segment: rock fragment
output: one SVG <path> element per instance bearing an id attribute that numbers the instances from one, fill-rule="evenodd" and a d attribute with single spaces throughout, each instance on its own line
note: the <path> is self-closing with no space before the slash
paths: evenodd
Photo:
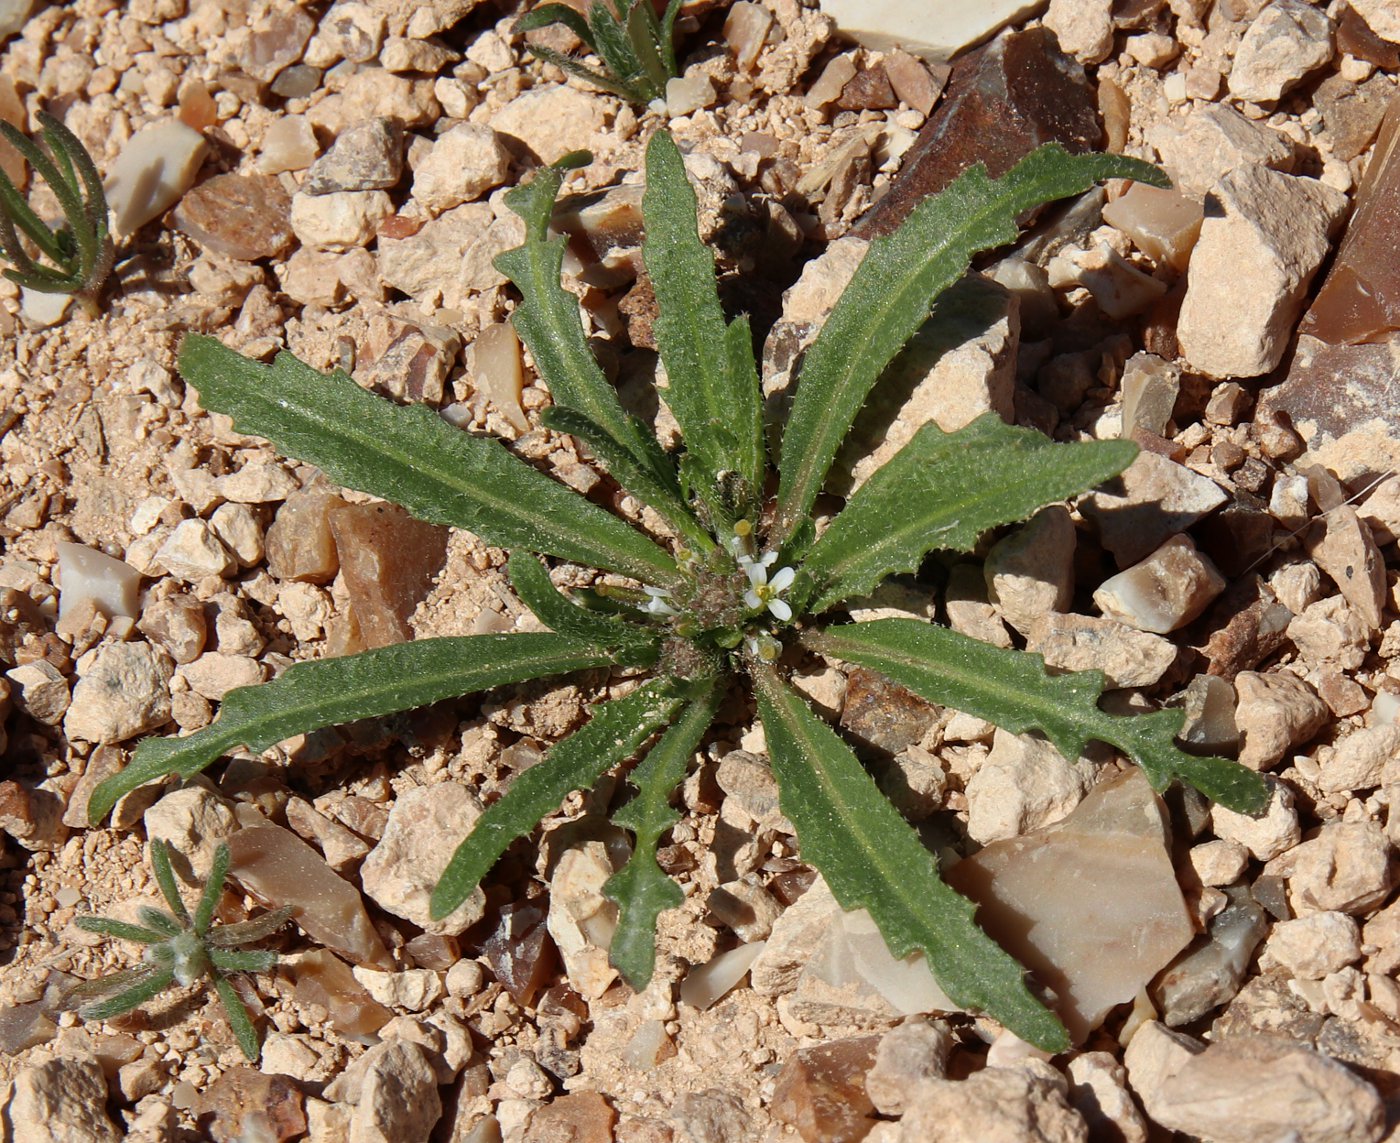
<path id="1" fill-rule="evenodd" d="M 78 680 L 73 688 L 72 701 L 64 717 L 64 731 L 71 737 L 97 743 L 115 743 L 158 728 L 169 720 L 171 711 L 169 685 L 173 668 L 165 652 L 144 642 L 106 644 L 81 658 L 77 665 Z"/>
<path id="2" fill-rule="evenodd" d="M 1267 674 L 1245 671 L 1234 677 L 1237 694 L 1236 718 L 1243 740 L 1239 755 L 1239 762 L 1258 770 L 1268 770 L 1281 760 L 1287 751 L 1306 742 L 1330 720 L 1330 711 L 1308 682 L 1286 672 Z"/>
<path id="3" fill-rule="evenodd" d="M 1323 825 L 1316 835 L 1275 857 L 1266 867 L 1266 875 L 1286 878 L 1289 904 L 1297 916 L 1331 910 L 1359 916 L 1384 902 L 1395 881 L 1394 855 L 1383 828 L 1374 822 L 1334 822 Z"/>
<path id="4" fill-rule="evenodd" d="M 1258 1035 L 1238 1035 L 1204 1046 L 1149 1021 L 1128 1045 L 1126 1060 L 1132 1084 L 1152 1119 L 1168 1129 L 1227 1143 L 1271 1143 L 1285 1137 L 1304 1143 L 1377 1143 L 1384 1132 L 1384 1107 L 1374 1088 L 1339 1063 L 1288 1039 Z"/>
<path id="5" fill-rule="evenodd" d="M 1254 18 L 1238 46 L 1229 78 L 1230 93 L 1237 98 L 1257 102 L 1272 102 L 1309 73 L 1328 61 L 1332 54 L 1331 27 L 1325 13 L 1300 0 L 1273 0 Z"/>
<path id="6" fill-rule="evenodd" d="M 1040 511 L 1026 524 L 995 544 L 988 553 L 984 566 L 989 601 L 997 606 L 1008 623 L 1024 635 L 1037 619 L 1049 612 L 1066 612 L 1072 598 L 1074 587 L 1073 557 L 1076 545 L 1075 529 L 1068 510 L 1061 505 L 1053 505 Z"/>
<path id="7" fill-rule="evenodd" d="M 1081 1053 L 1071 1060 L 1067 1069 L 1070 1085 L 1067 1099 L 1085 1120 L 1091 1139 L 1114 1139 L 1126 1143 L 1148 1143 L 1148 1123 L 1127 1089 L 1127 1073 L 1121 1063 L 1109 1052 L 1095 1051 Z"/>
<path id="8" fill-rule="evenodd" d="M 881 1037 L 872 1035 L 840 1040 L 795 1052 L 778 1075 L 770 1109 L 775 1119 L 794 1129 L 803 1140 L 860 1138 L 874 1125 L 874 1106 L 866 1090 L 865 1079 L 873 1064 Z"/>
<path id="9" fill-rule="evenodd" d="M 980 844 L 1016 837 L 1065 818 L 1083 799 L 1092 784 L 1096 767 L 1086 759 L 1067 760 L 1049 741 L 1027 735 L 1017 735 L 998 729 L 994 734 L 992 750 L 967 783 L 968 835 Z"/>
<path id="10" fill-rule="evenodd" d="M 348 127 L 340 133 L 331 148 L 311 165 L 301 189 L 306 193 L 315 195 L 349 191 L 387 190 L 396 186 L 402 176 L 403 164 L 404 132 L 397 120 L 376 117 Z"/>
<path id="11" fill-rule="evenodd" d="M 1177 331 L 1182 354 L 1193 369 L 1215 378 L 1251 377 L 1266 373 L 1279 364 L 1301 309 L 1309 282 L 1330 249 L 1328 234 L 1347 208 L 1346 196 L 1318 181 L 1285 175 L 1258 165 L 1240 166 L 1224 175 L 1211 191 L 1219 210 L 1204 221 L 1192 257 Z"/>
<path id="12" fill-rule="evenodd" d="M 993 843 L 948 870 L 948 882 L 979 904 L 978 923 L 1057 995 L 1056 1009 L 1077 1043 L 1099 1023 L 1112 1006 L 1127 1001 L 1190 941 L 1193 929 L 1167 852 L 1165 815 L 1145 778 L 1135 769 L 1098 785 L 1071 815 L 1059 823 L 1020 837 Z"/>
<path id="13" fill-rule="evenodd" d="M 1178 649 L 1171 641 L 1149 632 L 1138 630 L 1116 620 L 1068 613 L 1063 614 L 1051 612 L 1037 617 L 1026 631 L 1026 649 L 1043 656 L 1048 666 L 1064 671 L 1103 670 L 1107 689 L 1150 686 L 1160 680 L 1177 659 Z"/>
<path id="14" fill-rule="evenodd" d="M 1211 807 L 1212 830 L 1219 838 L 1237 841 L 1248 849 L 1253 857 L 1262 861 L 1268 861 L 1295 846 L 1302 836 L 1292 787 L 1267 774 L 1264 779 L 1270 790 L 1270 800 L 1263 814 L 1257 817 L 1242 815 L 1217 804 Z"/>
<path id="15" fill-rule="evenodd" d="M 470 791 L 454 781 L 407 790 L 396 798 L 380 842 L 365 858 L 359 873 L 365 893 L 384 909 L 432 933 L 458 935 L 484 916 L 485 898 L 481 888 L 475 889 L 463 904 L 445 917 L 435 920 L 430 917 L 430 897 L 458 841 L 467 835 L 483 810 Z"/>
<path id="16" fill-rule="evenodd" d="M 465 123 L 453 127 L 438 137 L 427 156 L 415 166 L 412 197 L 435 215 L 466 202 L 477 200 L 506 180 L 510 165 L 509 153 L 492 128 L 481 124 Z"/>
<path id="17" fill-rule="evenodd" d="M 367 646 L 378 647 L 409 640 L 413 633 L 408 621 L 418 603 L 425 597 L 446 555 L 447 529 L 420 521 L 396 505 L 377 503 L 336 506 L 328 515 L 354 616 Z"/>
<path id="18" fill-rule="evenodd" d="M 71 703 L 69 683 L 61 671 L 45 659 L 39 659 L 10 669 L 4 673 L 11 685 L 8 692 L 17 708 L 41 724 L 56 726 L 61 722 Z"/>
<path id="19" fill-rule="evenodd" d="M 1176 190 L 1186 195 L 1202 197 L 1210 193 L 1227 173 L 1239 167 L 1257 165 L 1285 171 L 1291 167 L 1293 152 L 1291 144 L 1279 133 L 1246 118 L 1233 107 L 1218 104 L 1194 110 L 1190 115 L 1161 121 L 1148 129 L 1147 140 L 1158 152 Z"/>
<path id="20" fill-rule="evenodd" d="M 952 1034 L 945 1023 L 912 1019 L 890 1031 L 880 1038 L 873 1063 L 865 1075 L 865 1090 L 876 1111 L 887 1116 L 902 1115 L 910 1098 L 923 1080 L 945 1078 L 948 1060 L 953 1044 Z"/>
<path id="21" fill-rule="evenodd" d="M 1342 504 L 1327 512 L 1305 539 L 1307 550 L 1320 569 L 1330 577 L 1359 617 L 1374 631 L 1382 627 L 1382 614 L 1387 592 L 1384 562 L 1368 527 L 1351 504 Z"/>
<path id="22" fill-rule="evenodd" d="M 203 135 L 176 119 L 170 119 L 145 127 L 126 142 L 104 180 L 107 201 L 113 217 L 113 236 L 119 238 L 128 236 L 175 204 L 193 183 L 207 150 Z"/>
<path id="23" fill-rule="evenodd" d="M 191 583 L 213 576 L 221 577 L 227 575 L 237 567 L 237 562 L 215 535 L 207 522 L 199 519 L 189 519 L 181 522 L 155 553 L 156 560 L 171 575 Z"/>
<path id="24" fill-rule="evenodd" d="M 1151 553 L 1167 540 L 1226 502 L 1228 496 L 1215 482 L 1159 454 L 1144 450 L 1118 479 L 1117 486 L 1092 491 L 1081 503 L 1081 513 L 1098 525 L 1103 546 L 1113 554 L 1121 567 L 1131 565 Z"/>
<path id="25" fill-rule="evenodd" d="M 1264 957 L 1286 968 L 1291 975 L 1302 979 L 1319 980 L 1359 960 L 1362 956 L 1360 927 L 1354 918 L 1344 913 L 1333 911 L 1324 911 L 1277 923 L 1270 935 L 1264 951 Z M 1268 967 L 1264 960 L 1260 968 Z"/>
<path id="26" fill-rule="evenodd" d="M 375 190 L 330 192 L 316 195 L 300 192 L 291 197 L 290 224 L 297 238 L 305 246 L 324 250 L 343 251 L 368 245 L 376 236 L 380 224 L 394 213 L 394 205 L 387 192 Z"/>
<path id="27" fill-rule="evenodd" d="M 107 1115 L 108 1088 L 101 1065 L 91 1055 L 61 1056 L 19 1070 L 13 1079 L 13 1090 L 4 1113 L 11 1138 L 29 1143 L 117 1143 L 123 1136 Z"/>
<path id="28" fill-rule="evenodd" d="M 428 1053 L 421 1045 L 403 1040 L 387 1040 L 369 1049 L 326 1088 L 325 1096 L 335 1102 L 353 1105 L 348 1138 L 356 1143 L 425 1143 L 443 1111 L 435 1071 Z"/>
<path id="29" fill-rule="evenodd" d="M 988 1067 L 962 1080 L 927 1080 L 912 1094 L 894 1139 L 899 1143 L 989 1143 L 994 1140 L 1015 1140 L 1019 1143 L 1088 1143 L 1088 1130 L 1083 1120 L 1068 1102 L 1065 1078 L 1044 1060 L 1029 1059 L 1014 1067 Z"/>
<path id="30" fill-rule="evenodd" d="M 216 1143 L 226 1143 L 256 1137 L 277 1141 L 290 1140 L 299 1137 L 307 1128 L 303 1094 L 296 1084 L 284 1076 L 265 1074 L 251 1067 L 236 1067 L 226 1072 L 205 1090 L 198 1093 L 191 1110 Z"/>
<path id="31" fill-rule="evenodd" d="M 1171 632 L 1195 619 L 1225 589 L 1226 581 L 1208 558 L 1199 552 L 1189 537 L 1181 535 L 1170 539 L 1145 559 L 1105 581 L 1094 593 L 1094 602 L 1107 617 L 1126 623 L 1140 630 L 1162 634 Z"/>
<path id="32" fill-rule="evenodd" d="M 290 218 L 291 199 L 276 178 L 264 174 L 246 175 L 227 173 L 210 179 L 184 195 L 174 213 L 175 225 L 207 250 L 237 261 L 252 261 L 279 256 L 287 251 L 293 240 Z"/>
<path id="33" fill-rule="evenodd" d="M 571 151 L 591 148 L 595 135 L 606 127 L 605 105 L 593 95 L 565 85 L 535 87 L 513 99 L 493 116 L 491 125 L 494 131 L 520 143 L 541 163 L 553 163 Z"/>

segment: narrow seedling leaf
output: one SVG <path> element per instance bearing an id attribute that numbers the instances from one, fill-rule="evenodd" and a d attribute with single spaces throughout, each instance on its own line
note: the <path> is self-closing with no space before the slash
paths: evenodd
<path id="1" fill-rule="evenodd" d="M 629 525 L 531 467 L 493 439 L 475 437 L 451 426 L 426 406 L 397 406 L 369 393 L 340 371 L 325 375 L 282 352 L 269 367 L 250 361 L 207 336 L 189 335 L 180 347 L 180 372 L 198 389 L 203 407 L 231 415 L 237 431 L 268 438 L 284 452 L 316 465 L 336 482 L 397 502 L 422 520 L 465 528 L 492 545 L 532 550 L 664 585 L 676 582 L 677 570 L 664 551 Z"/>
<path id="2" fill-rule="evenodd" d="M 660 310 L 654 322 L 654 332 L 669 384 L 664 396 L 678 423 L 687 449 L 705 464 L 710 484 L 717 484 L 725 472 L 737 473 L 750 489 L 761 489 L 764 463 L 760 390 L 746 322 L 734 328 L 727 323 L 715 287 L 714 256 L 700 241 L 696 225 L 696 198 L 678 148 L 668 133 L 654 133 L 647 149 L 647 188 L 642 202 L 646 233 L 642 251 Z"/>
<path id="3" fill-rule="evenodd" d="M 1135 457 L 1138 447 L 1127 440 L 1056 444 L 1037 431 L 1006 425 L 993 413 L 984 414 L 956 433 L 945 433 L 934 423 L 924 424 L 911 441 L 864 483 L 813 546 L 803 565 L 818 589 L 809 610 L 816 614 L 844 599 L 867 595 L 888 575 L 915 571 L 930 550 L 969 552 L 987 529 L 1026 518 L 1046 505 L 1077 495 L 1121 472 Z"/>
<path id="4" fill-rule="evenodd" d="M 938 983 L 956 1003 L 991 1013 L 1021 1038 L 1049 1052 L 1066 1050 L 1070 1042 L 1062 1022 L 1028 989 L 1023 968 L 974 924 L 975 906 L 941 881 L 935 859 L 863 769 L 851 749 L 764 663 L 754 667 L 759 709 L 772 765 L 779 784 L 781 809 L 794 824 L 804 859 L 818 866 L 841 907 L 868 909 L 895 958 L 922 950 Z"/>
<path id="5" fill-rule="evenodd" d="M 844 625 L 804 636 L 803 644 L 826 655 L 875 670 L 924 698 L 986 720 L 1014 733 L 1040 731 L 1068 758 L 1078 758 L 1090 740 L 1103 741 L 1123 751 L 1141 766 L 1152 785 L 1160 792 L 1176 777 L 1193 785 L 1240 813 L 1261 813 L 1269 797 L 1261 776 L 1236 762 L 1188 755 L 1174 744 L 1185 714 L 1179 710 L 1164 710 L 1140 715 L 1114 716 L 1097 706 L 1105 684 L 1102 671 L 1086 671 L 1050 676 L 1040 655 L 994 647 L 937 625 L 897 618 Z"/>
<path id="6" fill-rule="evenodd" d="M 167 932 L 152 926 L 142 926 L 110 918 L 91 916 L 79 916 L 75 922 L 78 928 L 88 932 L 114 937 L 119 939 L 148 944 L 158 943 L 167 939 Z"/>
<path id="7" fill-rule="evenodd" d="M 260 1048 L 259 1037 L 248 1012 L 232 983 L 220 973 L 215 973 L 213 980 L 213 984 L 229 1022 L 234 1037 L 245 1057 L 251 1061 L 255 1061 L 259 1058 Z"/>
<path id="8" fill-rule="evenodd" d="M 604 884 L 603 894 L 619 906 L 618 925 L 610 945 L 610 960 L 634 990 L 641 991 L 649 984 L 654 970 L 656 921 L 662 911 L 680 906 L 685 897 L 680 889 L 660 868 L 655 857 L 658 839 L 680 816 L 670 807 L 669 797 L 685 778 L 687 765 L 718 710 L 723 688 L 713 684 L 708 692 L 692 700 L 628 778 L 637 790 L 636 796 L 613 815 L 612 822 L 635 833 L 632 853 L 626 864 Z"/>
<path id="9" fill-rule="evenodd" d="M 116 974 L 101 981 L 90 982 L 96 984 L 113 985 L 119 983 L 131 985 L 106 999 L 83 1005 L 78 1011 L 85 1020 L 103 1021 L 121 1015 L 151 1000 L 174 984 L 174 974 L 172 969 L 145 968 L 133 970 L 128 974 Z M 83 984 L 72 995 L 82 995 L 87 989 Z"/>
<path id="10" fill-rule="evenodd" d="M 974 254 L 1015 240 L 1019 215 L 1052 200 L 1078 194 L 1104 178 L 1132 178 L 1162 187 L 1168 182 L 1158 169 L 1138 159 L 1108 154 L 1069 155 L 1059 144 L 1047 144 L 1028 155 L 1001 179 L 990 179 L 980 163 L 965 171 L 946 190 L 921 202 L 896 232 L 872 242 L 861 265 L 804 357 L 793 407 L 782 438 L 776 539 L 782 543 L 807 516 L 857 413 L 884 369 L 928 316 L 936 298 L 966 271 Z"/>
<path id="11" fill-rule="evenodd" d="M 540 761 L 519 776 L 501 799 L 490 806 L 455 851 L 431 897 L 430 908 L 433 918 L 446 917 L 466 899 L 513 841 L 534 829 L 545 815 L 555 809 L 572 790 L 590 787 L 606 770 L 632 756 L 683 704 L 685 697 L 670 680 L 652 681 L 623 697 L 597 706 L 584 726 L 552 747 Z"/>
<path id="12" fill-rule="evenodd" d="M 188 926 L 192 921 L 181 894 L 173 870 L 167 843 L 159 837 L 155 837 L 150 840 L 148 848 L 150 861 L 155 878 L 165 900 L 170 907 L 172 915 L 179 921 Z"/>
<path id="13" fill-rule="evenodd" d="M 121 797 L 144 783 L 173 773 L 189 778 L 234 748 L 261 751 L 293 735 L 370 717 L 379 717 L 492 687 L 559 673 L 613 664 L 619 660 L 589 644 L 552 633 L 524 633 L 436 638 L 389 646 L 353 656 L 295 664 L 270 683 L 231 690 L 225 697 L 217 721 L 186 738 L 148 738 L 139 745 L 126 769 L 97 785 L 88 803 L 89 822 L 99 825 Z"/>

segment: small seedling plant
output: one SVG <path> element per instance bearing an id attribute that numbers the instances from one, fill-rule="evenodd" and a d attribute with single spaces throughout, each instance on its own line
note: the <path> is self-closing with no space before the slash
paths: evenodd
<path id="1" fill-rule="evenodd" d="M 674 24 L 683 0 L 670 0 L 659 19 L 651 0 L 589 0 L 584 14 L 564 3 L 542 3 L 517 20 L 513 30 L 518 34 L 557 24 L 567 26 L 603 63 L 603 73 L 544 45 L 526 43 L 526 47 L 538 58 L 641 106 L 665 96 L 666 83 L 679 74 L 674 44 Z"/>
<path id="2" fill-rule="evenodd" d="M 668 802 L 732 687 L 754 696 L 771 764 L 804 859 L 819 869 L 844 908 L 867 908 L 897 958 L 921 949 L 944 991 L 958 1004 L 990 1013 L 1026 1040 L 1051 1050 L 1067 1046 L 1066 1030 L 1028 986 L 1023 969 L 974 924 L 974 905 L 941 883 L 935 859 L 841 738 L 786 681 L 785 662 L 813 653 L 872 669 L 930 701 L 981 717 L 1014 732 L 1040 732 L 1070 758 L 1098 739 L 1136 760 L 1159 791 L 1178 777 L 1234 810 L 1258 812 L 1266 798 L 1260 777 L 1230 760 L 1187 755 L 1174 742 L 1184 716 L 1178 709 L 1115 717 L 1101 709 L 1102 673 L 1048 674 L 1039 655 L 991 647 L 935 623 L 905 617 L 853 623 L 842 603 L 868 596 L 886 576 L 914 572 L 931 551 L 971 552 L 982 534 L 1093 487 L 1122 471 L 1137 453 L 1130 441 L 1060 443 L 986 415 L 951 435 L 928 423 L 818 532 L 812 510 L 844 438 L 883 371 L 978 252 L 1012 242 L 1023 213 L 1112 177 L 1165 184 L 1157 169 L 1131 158 L 1040 148 L 998 180 L 977 166 L 916 208 L 898 232 L 875 241 L 805 356 L 773 475 L 767 453 L 759 381 L 747 319 L 728 320 L 718 300 L 713 257 L 698 239 L 695 198 L 674 140 L 657 132 L 648 147 L 644 257 L 660 307 L 654 330 L 668 385 L 661 392 L 684 442 L 670 453 L 625 409 L 588 350 L 577 301 L 559 281 L 565 241 L 547 232 L 567 158 L 506 197 L 527 226 L 525 243 L 497 260 L 523 296 L 513 319 L 554 399 L 543 423 L 584 442 L 621 485 L 655 510 L 672 534 L 660 542 L 530 466 L 496 440 L 456 430 L 425 406 L 399 407 L 367 392 L 342 373 L 322 375 L 284 352 L 269 367 L 244 359 L 208 337 L 187 337 L 179 361 L 205 407 L 231 415 L 238 431 L 263 436 L 342 483 L 399 503 L 425 520 L 461 527 L 506 550 L 514 590 L 550 631 L 433 638 L 291 667 L 271 684 L 229 692 L 216 723 L 185 738 L 146 739 L 125 771 L 100 785 L 89 803 L 94 823 L 136 785 L 174 773 L 188 778 L 235 748 L 264 749 L 291 735 L 538 677 L 601 667 L 652 668 L 650 681 L 592 708 L 589 721 L 519 776 L 456 849 L 431 899 L 434 915 L 447 915 L 471 893 L 510 844 L 611 768 L 640 756 L 628 777 L 635 793 L 612 817 L 635 838 L 631 858 L 604 888 L 620 912 L 609 955 L 626 980 L 640 990 L 653 975 L 656 916 L 682 902 L 682 892 L 657 866 L 656 845 L 678 817 Z M 634 581 L 636 588 L 561 593 L 538 556 L 604 570 Z"/>
<path id="3" fill-rule="evenodd" d="M 91 310 L 95 306 L 97 294 L 113 266 L 114 248 L 108 232 L 108 208 L 99 173 L 82 143 L 64 124 L 47 113 L 39 112 L 40 135 L 49 153 L 8 123 L 0 120 L 0 135 L 27 160 L 31 169 L 49 185 L 60 205 L 66 222 L 52 230 L 27 203 L 10 178 L 0 170 L 0 254 L 12 264 L 3 274 L 21 286 L 37 291 L 78 295 Z M 32 255 L 20 238 L 22 232 L 38 253 Z"/>
<path id="4" fill-rule="evenodd" d="M 88 1000 L 78 1010 L 84 1019 L 105 1020 L 130 1012 L 173 986 L 188 986 L 204 979 L 211 980 L 242 1052 L 251 1061 L 256 1061 L 261 1047 L 253 1021 L 228 976 L 240 972 L 267 972 L 278 962 L 276 952 L 240 949 L 275 933 L 291 918 L 292 907 L 278 908 L 248 921 L 225 925 L 212 923 L 230 866 L 230 850 L 226 843 L 219 844 L 193 917 L 184 904 L 175 879 L 168 846 L 162 839 L 150 840 L 151 867 L 171 912 L 144 905 L 139 909 L 140 925 L 105 917 L 81 916 L 75 922 L 81 930 L 147 945 L 142 966 L 82 984 L 71 993 L 73 999 Z"/>

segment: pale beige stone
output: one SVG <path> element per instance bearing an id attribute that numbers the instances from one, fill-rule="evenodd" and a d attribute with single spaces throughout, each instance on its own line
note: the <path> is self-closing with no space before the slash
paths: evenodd
<path id="1" fill-rule="evenodd" d="M 1278 763 L 1289 750 L 1307 742 L 1331 719 L 1328 707 L 1307 682 L 1287 672 L 1269 674 L 1247 671 L 1238 673 L 1235 679 L 1237 696 L 1236 721 L 1242 736 L 1242 743 L 1238 757 L 1240 762 L 1257 770 L 1266 770 Z"/>

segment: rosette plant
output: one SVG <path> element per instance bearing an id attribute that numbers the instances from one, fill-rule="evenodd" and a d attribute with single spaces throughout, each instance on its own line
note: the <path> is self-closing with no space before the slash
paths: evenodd
<path id="1" fill-rule="evenodd" d="M 432 896 L 435 915 L 447 915 L 475 888 L 514 839 L 528 833 L 570 793 L 633 758 L 632 795 L 613 817 L 635 837 L 631 859 L 605 886 L 620 911 L 610 956 L 627 981 L 641 989 L 653 975 L 655 918 L 683 898 L 655 860 L 657 841 L 678 818 L 668 802 L 731 687 L 753 694 L 772 766 L 804 859 L 819 869 L 844 907 L 868 909 L 896 957 L 921 949 L 945 992 L 959 1004 L 988 1012 L 1025 1039 L 1052 1050 L 1068 1045 L 1064 1027 L 1028 986 L 1023 969 L 974 924 L 974 905 L 941 883 L 935 858 L 872 780 L 851 748 L 785 680 L 785 661 L 806 652 L 873 669 L 928 700 L 979 716 L 1013 732 L 1040 732 L 1071 758 L 1098 739 L 1137 761 L 1158 790 L 1179 778 L 1238 811 L 1261 809 L 1266 793 L 1258 775 L 1226 759 L 1190 756 L 1176 746 L 1181 710 L 1114 716 L 1100 708 L 1101 673 L 1048 674 L 1040 656 L 986 645 L 939 625 L 911 618 L 852 623 L 842 603 L 867 596 L 886 576 L 915 571 L 933 550 L 970 552 L 982 534 L 1097 485 L 1125 469 L 1137 452 L 1129 441 L 1059 443 L 985 415 L 952 435 L 927 424 L 818 531 L 812 511 L 844 438 L 882 372 L 977 252 L 1012 242 L 1024 212 L 1112 177 L 1165 183 L 1157 169 L 1133 158 L 1041 148 L 996 181 L 977 166 L 918 207 L 895 234 L 876 240 L 806 354 L 773 474 L 765 442 L 760 385 L 747 320 L 726 318 L 718 299 L 713 258 L 698 238 L 695 201 L 676 143 L 658 132 L 648 145 L 644 256 L 660 309 L 654 330 L 668 385 L 661 391 L 684 443 L 670 453 L 625 409 L 588 350 L 577 299 L 560 286 L 564 239 L 548 235 L 553 205 L 570 156 L 506 198 L 526 223 L 527 239 L 497 261 L 523 296 L 512 318 L 554 400 L 542 422 L 585 443 L 621 486 L 654 509 L 670 534 L 648 535 L 517 458 L 499 441 L 459 431 L 425 406 L 400 407 L 367 392 L 342 373 L 323 375 L 284 353 L 268 367 L 242 358 L 208 337 L 187 337 L 179 361 L 205 407 L 232 415 L 237 431 L 263 436 L 342 483 L 398 503 L 425 520 L 459 526 L 512 553 L 507 568 L 518 595 L 551 631 L 434 638 L 293 666 L 272 683 L 230 692 L 215 723 L 187 737 L 145 740 L 125 771 L 100 785 L 89 804 L 94 823 L 136 785 L 170 774 L 191 776 L 234 748 L 264 749 L 291 735 L 529 679 L 598 667 L 652 668 L 653 678 L 592 709 L 589 721 L 517 778 L 458 846 Z M 561 593 L 539 556 L 605 570 L 637 586 Z"/>

